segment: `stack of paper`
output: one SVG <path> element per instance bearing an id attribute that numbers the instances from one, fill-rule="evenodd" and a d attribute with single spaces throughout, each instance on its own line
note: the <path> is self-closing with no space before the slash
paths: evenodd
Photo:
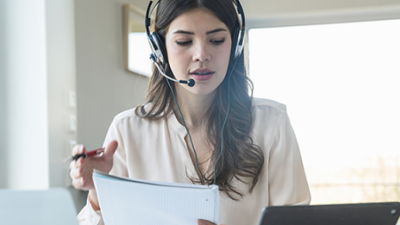
<path id="1" fill-rule="evenodd" d="M 127 224 L 132 225 L 136 224 L 141 225 L 151 224 L 152 225 L 160 224 L 167 225 L 197 225 L 197 219 L 204 219 L 218 224 L 219 196 L 218 186 L 214 185 L 213 186 L 171 183 L 147 181 L 114 176 L 95 170 L 93 177 L 104 221 L 106 225 L 122 225 Z"/>

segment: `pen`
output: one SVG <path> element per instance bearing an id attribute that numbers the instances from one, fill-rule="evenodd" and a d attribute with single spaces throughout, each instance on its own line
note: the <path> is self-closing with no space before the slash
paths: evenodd
<path id="1" fill-rule="evenodd" d="M 97 149 L 85 152 L 81 154 L 79 154 L 69 157 L 63 161 L 71 160 L 75 160 L 75 161 L 79 159 L 81 157 L 85 157 L 83 158 L 90 157 L 97 155 L 102 156 L 102 155 L 104 152 L 105 148 L 99 148 Z"/>

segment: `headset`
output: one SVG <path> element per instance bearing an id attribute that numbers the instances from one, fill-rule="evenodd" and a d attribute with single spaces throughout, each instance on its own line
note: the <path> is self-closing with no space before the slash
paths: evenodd
<path id="1" fill-rule="evenodd" d="M 165 45 L 165 40 L 158 32 L 154 32 L 150 33 L 151 15 L 154 10 L 159 4 L 161 0 L 158 0 L 152 9 L 151 8 L 154 0 L 150 0 L 149 4 L 146 11 L 145 20 L 145 27 L 148 40 L 152 53 L 150 54 L 150 58 L 153 62 L 161 74 L 166 78 L 175 82 L 187 84 L 191 87 L 195 86 L 195 81 L 192 79 L 186 80 L 177 80 L 172 78 L 165 74 L 164 69 L 161 69 L 162 65 L 168 63 L 167 53 Z M 237 14 L 240 15 L 240 23 L 236 24 L 232 34 L 232 43 L 236 43 L 231 51 L 231 56 L 235 59 L 240 56 L 243 50 L 244 39 L 245 27 L 245 18 L 242 6 L 238 0 L 233 0 L 233 2 L 236 6 Z"/>
<path id="2" fill-rule="evenodd" d="M 204 185 L 204 177 L 199 167 L 197 155 L 190 133 L 185 123 L 182 113 L 178 104 L 176 98 L 175 94 L 169 80 L 180 83 L 188 84 L 188 86 L 192 87 L 195 85 L 195 81 L 193 79 L 185 80 L 177 80 L 167 76 L 163 67 L 168 61 L 164 38 L 157 32 L 150 33 L 151 15 L 154 10 L 159 4 L 161 0 L 158 0 L 152 9 L 151 8 L 153 1 L 154 0 L 150 0 L 149 4 L 146 11 L 145 20 L 145 26 L 148 39 L 152 53 L 150 54 L 150 58 L 153 62 L 161 74 L 167 79 L 167 83 L 171 91 L 172 95 L 181 117 L 184 126 L 188 134 L 193 151 L 194 151 L 196 163 L 196 168 L 200 175 L 202 180 L 202 184 Z M 242 6 L 238 0 L 232 0 L 236 7 L 237 13 L 240 17 L 233 31 L 232 36 L 232 47 L 235 42 L 234 48 L 232 48 L 230 58 L 234 60 L 230 71 L 228 75 L 228 93 L 230 93 L 230 87 L 231 75 L 236 65 L 238 57 L 242 54 L 244 42 L 245 24 L 245 18 Z M 215 163 L 214 168 L 214 184 L 216 184 L 216 175 L 215 173 L 217 164 L 222 155 L 223 149 L 223 131 L 225 127 L 228 117 L 230 111 L 231 101 L 230 94 L 228 94 L 228 106 L 226 115 L 225 119 L 221 128 L 221 150 L 219 155 Z"/>

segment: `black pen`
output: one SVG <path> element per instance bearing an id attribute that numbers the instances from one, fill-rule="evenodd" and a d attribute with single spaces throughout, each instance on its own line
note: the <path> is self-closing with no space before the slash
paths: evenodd
<path id="1" fill-rule="evenodd" d="M 97 149 L 85 152 L 81 154 L 79 154 L 69 157 L 63 161 L 71 160 L 75 161 L 79 159 L 81 157 L 85 157 L 83 158 L 89 157 L 96 156 L 94 155 L 102 156 L 102 155 L 104 152 L 105 148 L 99 148 Z"/>

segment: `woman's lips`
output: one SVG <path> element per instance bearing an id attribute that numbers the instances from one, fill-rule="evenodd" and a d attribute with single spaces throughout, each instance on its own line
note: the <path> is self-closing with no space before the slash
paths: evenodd
<path id="1" fill-rule="evenodd" d="M 190 74 L 194 79 L 199 81 L 203 81 L 207 80 L 211 78 L 215 72 L 206 68 L 204 69 L 197 69 L 193 71 L 190 72 Z"/>

